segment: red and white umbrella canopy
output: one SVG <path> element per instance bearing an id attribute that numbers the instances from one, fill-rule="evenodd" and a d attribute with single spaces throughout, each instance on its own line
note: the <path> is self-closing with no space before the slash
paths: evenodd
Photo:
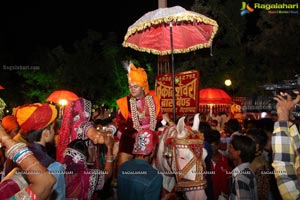
<path id="1" fill-rule="evenodd" d="M 172 77 L 173 99 L 173 112 L 174 120 L 176 117 L 176 108 L 175 85 L 174 81 L 175 77 L 174 73 L 174 60 L 173 58 L 174 54 L 186 53 L 200 49 L 211 47 L 213 39 L 218 29 L 218 25 L 216 21 L 201 14 L 191 11 L 189 11 L 179 6 L 173 6 L 175 7 L 160 8 L 146 13 L 133 24 L 128 29 L 122 44 L 125 47 L 129 47 L 135 50 L 162 56 L 165 55 L 172 55 Z"/>
<path id="2" fill-rule="evenodd" d="M 158 55 L 171 55 L 172 49 L 174 54 L 179 53 L 185 53 L 204 48 L 209 48 L 218 29 L 218 25 L 216 21 L 201 14 L 191 11 L 189 11 L 179 6 L 175 6 L 173 7 L 156 9 L 145 14 L 133 24 L 128 29 L 122 45 L 125 47 L 130 47 L 138 51 L 150 53 Z M 171 46 L 171 37 L 170 32 L 171 32 L 173 49 Z M 170 23 L 172 27 L 172 33 L 170 28 Z"/>

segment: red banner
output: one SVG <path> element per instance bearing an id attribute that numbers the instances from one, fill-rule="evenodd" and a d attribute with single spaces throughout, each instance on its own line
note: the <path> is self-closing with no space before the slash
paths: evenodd
<path id="1" fill-rule="evenodd" d="M 199 71 L 195 70 L 190 71 L 175 73 L 175 84 L 176 106 L 176 115 L 183 115 L 194 114 L 198 112 L 199 104 L 199 85 L 200 75 Z M 172 78 L 172 74 L 165 74 L 163 75 L 159 75 L 156 77 L 155 90 L 156 95 L 161 97 L 161 103 L 162 111 L 165 113 L 173 114 L 173 97 Z"/>

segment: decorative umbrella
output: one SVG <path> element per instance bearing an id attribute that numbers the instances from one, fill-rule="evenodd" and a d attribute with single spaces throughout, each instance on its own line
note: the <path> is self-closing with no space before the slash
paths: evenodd
<path id="1" fill-rule="evenodd" d="M 196 12 L 189 11 L 179 6 L 173 6 L 175 7 L 163 8 L 159 8 L 153 11 L 151 11 L 145 14 L 132 25 L 128 29 L 122 44 L 125 47 L 130 47 L 139 51 L 160 55 L 171 55 L 172 69 L 173 104 L 174 118 L 176 113 L 175 87 L 174 62 L 174 53 L 185 53 L 203 48 L 207 48 L 211 47 L 213 39 L 218 29 L 218 25 L 216 21 Z"/>
<path id="2" fill-rule="evenodd" d="M 206 89 L 201 89 L 199 92 L 199 100 L 200 104 L 231 104 L 231 98 L 224 90 L 216 88 L 204 88 Z"/>
<path id="3" fill-rule="evenodd" d="M 199 99 L 200 105 L 209 105 L 210 107 L 210 116 L 212 116 L 212 106 L 215 104 L 231 104 L 232 101 L 230 96 L 224 91 L 222 89 L 214 88 L 204 88 L 206 89 L 201 89 L 199 92 Z"/>
<path id="4" fill-rule="evenodd" d="M 47 97 L 47 101 L 49 101 L 58 104 L 60 109 L 59 112 L 59 118 L 61 118 L 63 114 L 64 111 L 64 107 L 67 105 L 69 101 L 74 101 L 78 99 L 79 98 L 76 94 L 71 91 L 67 90 L 57 90 L 53 92 Z"/>
<path id="5" fill-rule="evenodd" d="M 53 92 L 47 97 L 47 101 L 54 102 L 54 103 L 58 103 L 62 100 L 71 101 L 77 100 L 79 98 L 76 94 L 71 91 L 67 90 L 57 90 Z"/>

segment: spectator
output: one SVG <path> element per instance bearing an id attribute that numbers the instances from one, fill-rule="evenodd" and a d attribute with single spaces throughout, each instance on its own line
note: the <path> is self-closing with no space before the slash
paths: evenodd
<path id="1" fill-rule="evenodd" d="M 47 103 L 36 103 L 32 104 L 26 104 L 19 106 L 16 112 L 16 118 L 27 141 L 28 141 L 27 146 L 33 153 L 36 158 L 40 161 L 42 165 L 48 169 L 54 176 L 56 178 L 56 182 L 53 188 L 54 190 L 51 196 L 51 199 L 65 199 L 65 188 L 64 169 L 63 165 L 50 156 L 47 150 L 46 145 L 54 142 L 55 129 L 56 121 L 58 114 L 57 110 L 55 106 Z"/>
<path id="2" fill-rule="evenodd" d="M 229 155 L 228 151 L 229 149 L 230 142 L 233 136 L 236 135 L 242 135 L 242 127 L 237 119 L 233 118 L 231 118 L 225 123 L 224 130 L 226 136 L 221 138 L 222 148 L 222 150 L 220 152 L 224 155 L 228 157 Z"/>
<path id="3" fill-rule="evenodd" d="M 272 137 L 274 126 L 274 121 L 270 118 L 263 118 L 259 120 L 258 127 L 266 132 L 266 133 L 268 137 L 267 144 L 266 144 L 264 149 L 264 153 L 263 153 L 265 158 L 268 162 L 272 172 L 274 172 L 274 169 L 271 164 L 272 164 L 273 160 L 272 141 Z M 270 193 L 269 200 L 280 200 L 282 199 L 278 188 L 277 185 L 274 173 L 271 174 L 270 187 Z"/>
<path id="4" fill-rule="evenodd" d="M 300 151 L 300 139 L 299 132 L 296 125 L 293 122 L 295 119 L 292 112 L 296 104 L 300 103 L 300 96 L 299 91 L 294 91 L 296 98 L 292 99 L 290 94 L 281 92 L 273 98 L 277 101 L 277 113 L 278 119 L 274 125 L 274 130 L 272 138 L 272 148 L 274 157 L 272 165 L 274 169 L 276 181 L 281 195 L 283 199 L 300 199 L 300 187 L 299 180 L 297 180 L 297 169 L 299 169 Z"/>
<path id="5" fill-rule="evenodd" d="M 210 123 L 211 128 L 214 130 L 220 131 L 220 129 L 217 119 L 212 119 Z"/>
<path id="6" fill-rule="evenodd" d="M 159 174 L 157 170 L 153 168 L 151 164 L 154 156 L 156 152 L 156 146 L 158 143 L 158 137 L 156 133 L 152 131 L 148 130 L 149 131 L 140 131 L 137 135 L 135 140 L 134 147 L 132 152 L 135 156 L 133 160 L 130 160 L 122 164 L 119 169 L 117 178 L 118 184 L 118 199 L 121 200 L 132 200 L 136 199 L 151 200 L 159 200 L 162 188 L 162 184 L 163 178 L 161 174 Z"/>
<path id="7" fill-rule="evenodd" d="M 208 136 L 212 130 L 210 125 L 209 123 L 204 121 L 202 123 L 200 118 L 199 132 L 204 134 L 204 142 L 203 146 L 207 151 L 207 155 L 204 160 L 205 161 L 206 171 L 211 171 L 210 166 L 212 155 L 212 148 L 210 143 L 208 142 L 209 136 Z M 212 182 L 211 174 L 209 172 L 205 177 L 207 182 L 207 186 L 205 189 L 206 194 L 208 199 L 213 199 L 214 197 Z"/>
<path id="8" fill-rule="evenodd" d="M 217 130 L 212 130 L 208 135 L 207 141 L 211 144 L 212 153 L 212 157 L 210 163 L 210 171 L 214 173 L 211 174 L 212 184 L 212 189 L 214 196 L 213 200 L 218 200 L 220 196 L 222 196 L 227 199 L 229 195 L 230 189 L 231 176 L 230 172 L 231 172 L 233 168 L 230 162 L 229 161 L 228 157 L 226 157 L 219 152 L 220 134 Z"/>
<path id="9" fill-rule="evenodd" d="M 232 171 L 232 183 L 231 190 L 229 198 L 231 200 L 239 200 L 243 199 L 252 200 L 257 200 L 257 183 L 255 175 L 251 169 L 250 164 L 253 160 L 255 156 L 255 152 L 256 148 L 255 143 L 250 137 L 242 135 L 233 136 L 229 146 L 229 153 L 230 157 L 233 161 L 235 167 Z"/>
<path id="10" fill-rule="evenodd" d="M 259 124 L 259 121 L 255 119 L 247 119 L 245 120 L 244 121 L 244 127 L 242 131 L 242 133 L 246 133 L 247 131 L 247 130 L 251 129 L 258 128 Z"/>
<path id="11" fill-rule="evenodd" d="M 91 120 L 92 109 L 92 105 L 91 101 L 83 98 L 79 98 L 79 99 L 71 102 L 66 106 L 64 112 L 59 134 L 56 150 L 56 158 L 58 162 L 64 163 L 63 153 L 68 144 L 72 141 L 76 139 L 80 139 L 84 140 L 89 139 L 95 144 L 104 144 L 104 139 L 103 135 L 99 132 L 97 130 L 94 123 Z"/>
<path id="12" fill-rule="evenodd" d="M 34 156 L 32 152 L 28 149 L 24 143 L 18 143 L 11 138 L 11 136 L 6 133 L 2 125 L 0 123 L 0 143 L 6 147 L 6 154 L 7 158 L 12 160 L 18 164 L 20 168 L 25 173 L 21 174 L 15 174 L 20 178 L 12 177 L 5 177 L 5 180 L 0 183 L 0 199 L 6 199 L 10 198 L 15 199 L 39 199 L 41 200 L 48 199 L 52 193 L 52 188 L 56 181 L 54 176 L 48 172 L 48 171 Z M 19 177 L 23 175 L 26 176 L 26 180 L 28 180 L 28 184 L 25 182 L 23 177 Z M 31 173 L 34 171 L 36 173 Z"/>
<path id="13" fill-rule="evenodd" d="M 235 135 L 241 135 L 242 127 L 238 120 L 234 118 L 230 119 L 226 122 L 226 124 L 224 128 L 225 132 L 231 137 L 233 137 Z"/>
<path id="14" fill-rule="evenodd" d="M 76 139 L 69 143 L 67 147 L 64 152 L 64 162 L 66 166 L 66 171 L 71 173 L 65 173 L 66 183 L 66 198 L 72 199 L 85 200 L 90 200 L 96 191 L 102 189 L 106 181 L 111 177 L 113 169 L 113 164 L 114 160 L 112 152 L 113 144 L 114 140 L 111 133 L 107 132 L 104 137 L 105 144 L 107 148 L 106 157 L 106 161 L 105 166 L 103 170 L 97 169 L 90 169 L 86 164 L 89 154 L 88 148 L 86 144 L 86 140 Z"/>
<path id="15" fill-rule="evenodd" d="M 254 140 L 256 144 L 256 148 L 255 157 L 253 161 L 251 162 L 250 167 L 254 173 L 256 177 L 257 181 L 258 197 L 258 199 L 268 199 L 269 195 L 270 195 L 271 181 L 271 177 L 273 173 L 272 174 L 273 171 L 264 154 L 263 153 L 268 140 L 268 137 L 265 131 L 255 128 L 251 128 L 247 130 L 246 135 L 250 137 Z"/>

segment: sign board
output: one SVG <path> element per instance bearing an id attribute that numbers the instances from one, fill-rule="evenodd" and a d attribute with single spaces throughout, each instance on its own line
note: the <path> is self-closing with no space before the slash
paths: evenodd
<path id="1" fill-rule="evenodd" d="M 199 106 L 199 85 L 200 75 L 199 71 L 195 70 L 190 70 L 192 71 L 187 71 L 183 72 L 175 73 L 175 85 L 176 107 L 176 115 L 185 115 L 194 114 L 198 112 Z M 158 75 L 156 78 L 155 87 L 155 94 L 161 98 L 161 108 L 164 113 L 169 113 L 171 117 L 173 113 L 173 101 L 174 103 L 173 97 L 172 78 L 172 74 L 166 74 L 162 75 Z"/>

